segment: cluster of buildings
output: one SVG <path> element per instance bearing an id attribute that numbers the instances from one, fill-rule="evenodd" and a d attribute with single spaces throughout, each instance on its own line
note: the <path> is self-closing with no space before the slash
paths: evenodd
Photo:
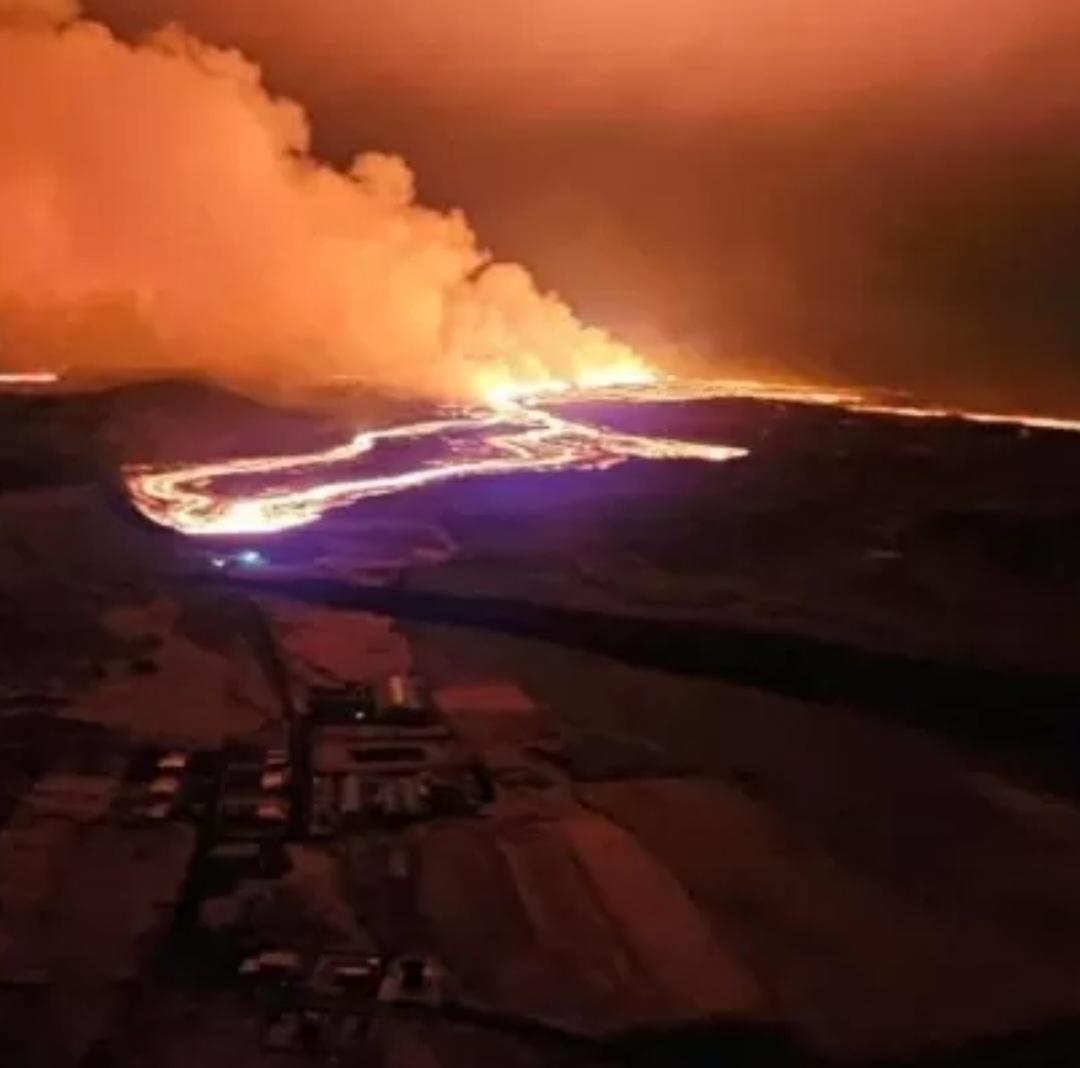
<path id="1" fill-rule="evenodd" d="M 284 737 L 211 749 L 116 743 L 100 758 L 101 770 L 42 774 L 21 797 L 0 833 L 0 987 L 49 990 L 61 974 L 80 984 L 121 993 L 138 977 L 154 947 L 179 930 L 178 948 L 203 944 L 187 938 L 189 920 L 207 935 L 241 929 L 231 917 L 246 888 L 273 885 L 289 868 L 289 844 L 475 812 L 490 799 L 484 770 L 466 745 L 447 727 L 422 681 L 402 674 L 373 683 L 312 687 Z M 270 1007 L 270 1044 L 334 1047 L 379 1002 L 437 999 L 437 966 L 427 957 L 377 957 L 345 949 L 308 957 L 292 948 L 273 947 L 274 934 L 258 929 L 252 938 L 230 934 L 219 940 L 243 984 L 282 995 Z"/>
<path id="2" fill-rule="evenodd" d="M 312 782 L 311 833 L 319 835 L 475 811 L 485 800 L 484 777 L 472 756 L 441 719 L 422 682 L 413 678 L 393 675 L 382 683 L 317 688 L 312 691 L 308 717 Z"/>
<path id="3" fill-rule="evenodd" d="M 349 834 L 475 810 L 484 800 L 470 752 L 443 723 L 423 684 L 412 678 L 393 676 L 374 684 L 312 687 L 305 711 L 295 718 L 287 747 L 259 749 L 234 747 L 221 753 L 215 803 L 204 824 L 205 847 L 195 869 L 201 923 L 208 928 L 242 929 L 242 903 L 248 890 L 267 885 L 287 868 L 285 843 Z M 425 956 L 379 956 L 350 944 L 331 950 L 299 942 L 249 941 L 240 933 L 237 978 L 262 1008 L 265 1044 L 271 1050 L 326 1054 L 356 1047 L 381 1003 L 439 1004 L 445 995 L 446 977 L 436 960 Z"/>
<path id="4" fill-rule="evenodd" d="M 264 1045 L 271 1051 L 284 1052 L 302 1051 L 313 1056 L 351 1049 L 366 1032 L 379 1005 L 408 1004 L 435 1007 L 445 998 L 447 977 L 436 960 L 423 955 L 408 955 L 389 958 L 345 951 L 334 951 L 309 954 L 289 949 L 267 949 L 243 960 L 238 973 L 243 984 L 265 1009 Z"/>
<path id="5" fill-rule="evenodd" d="M 292 794 L 294 773 L 288 749 L 284 747 L 261 749 L 253 748 L 228 750 L 224 760 L 216 825 L 218 837 L 225 839 L 273 838 L 285 836 L 293 810 Z"/>
<path id="6" fill-rule="evenodd" d="M 117 789 L 113 805 L 116 815 L 124 823 L 161 823 L 183 817 L 202 818 L 208 811 L 216 791 L 216 782 L 220 766 L 220 753 L 215 750 L 192 751 L 151 746 L 141 746 L 132 752 Z"/>
<path id="7" fill-rule="evenodd" d="M 245 863 L 287 840 L 324 837 L 449 815 L 475 813 L 491 796 L 484 768 L 441 719 L 422 681 L 398 674 L 376 683 L 311 687 L 305 711 L 296 717 L 287 739 L 272 747 L 236 743 L 213 751 L 144 746 L 134 751 L 110 805 L 121 822 L 154 824 L 187 819 L 202 828 L 206 856 L 215 861 L 232 858 Z"/>

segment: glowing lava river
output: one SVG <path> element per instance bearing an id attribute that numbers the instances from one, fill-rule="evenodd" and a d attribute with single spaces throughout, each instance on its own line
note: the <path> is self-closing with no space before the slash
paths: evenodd
<path id="1" fill-rule="evenodd" d="M 526 472 L 604 469 L 631 458 L 723 462 L 746 455 L 744 448 L 622 433 L 552 412 L 554 405 L 591 399 L 620 404 L 744 397 L 803 404 L 823 404 L 851 411 L 908 418 L 953 418 L 967 421 L 1075 431 L 1080 429 L 1078 421 L 915 407 L 889 407 L 850 391 L 812 389 L 747 382 L 681 382 L 677 380 L 640 379 L 579 386 L 561 382 L 491 393 L 484 405 L 446 409 L 431 420 L 361 432 L 347 443 L 321 452 L 223 461 L 161 469 L 131 468 L 124 473 L 132 503 L 150 520 L 188 535 L 270 534 L 310 524 L 330 511 L 370 498 L 389 495 L 452 479 Z"/>
<path id="2" fill-rule="evenodd" d="M 632 458 L 721 462 L 745 455 L 746 449 L 624 434 L 567 418 L 539 405 L 543 397 L 558 393 L 560 400 L 591 399 L 595 391 L 547 388 L 524 400 L 505 395 L 493 396 L 488 405 L 445 410 L 432 420 L 362 432 L 344 445 L 318 453 L 233 460 L 165 469 L 132 469 L 126 472 L 127 489 L 135 506 L 148 518 L 188 535 L 219 535 L 273 533 L 309 524 L 329 511 L 369 498 L 388 495 L 455 478 L 539 471 L 602 469 Z M 603 399 L 657 399 L 650 387 L 605 387 Z M 426 444 L 424 459 L 409 461 L 403 470 L 390 472 L 395 452 L 413 457 Z M 363 463 L 380 468 L 378 473 L 358 470 Z"/>

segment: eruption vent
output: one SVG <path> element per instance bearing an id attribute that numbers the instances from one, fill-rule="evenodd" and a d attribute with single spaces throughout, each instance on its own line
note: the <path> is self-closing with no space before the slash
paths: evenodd
<path id="1" fill-rule="evenodd" d="M 249 386 L 348 376 L 382 387 L 439 395 L 497 390 L 510 381 L 642 376 L 641 360 L 601 331 L 584 327 L 560 299 L 540 292 L 524 268 L 492 262 L 459 212 L 440 214 L 415 203 L 413 174 L 400 158 L 379 154 L 361 155 L 344 174 L 311 158 L 306 117 L 296 104 L 268 95 L 258 69 L 236 52 L 209 47 L 174 27 L 131 47 L 60 0 L 0 0 L 0 371 L 51 368 L 97 373 L 196 370 Z"/>

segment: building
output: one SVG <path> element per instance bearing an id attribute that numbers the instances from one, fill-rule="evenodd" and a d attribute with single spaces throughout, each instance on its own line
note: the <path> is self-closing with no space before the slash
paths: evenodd
<path id="1" fill-rule="evenodd" d="M 337 775 L 356 772 L 369 776 L 406 774 L 457 766 L 467 762 L 468 754 L 464 747 L 443 730 L 428 737 L 404 736 L 398 732 L 373 734 L 366 729 L 334 726 L 313 730 L 311 741 L 311 761 L 314 774 Z"/>
<path id="2" fill-rule="evenodd" d="M 422 727 L 437 723 L 437 711 L 428 687 L 420 678 L 410 675 L 393 675 L 372 684 L 362 683 L 333 686 L 312 686 L 309 692 L 309 715 L 312 723 L 328 725 L 366 724 L 405 727 Z"/>
<path id="3" fill-rule="evenodd" d="M 366 684 L 352 684 L 335 687 L 313 686 L 309 689 L 308 703 L 308 714 L 312 724 L 349 724 L 373 721 L 376 713 L 376 699 L 374 689 Z"/>

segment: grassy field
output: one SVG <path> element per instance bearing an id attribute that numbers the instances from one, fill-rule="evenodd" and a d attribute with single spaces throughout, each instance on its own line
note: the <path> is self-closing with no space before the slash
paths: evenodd
<path id="1" fill-rule="evenodd" d="M 443 627 L 412 627 L 413 646 L 419 667 L 460 683 L 483 676 L 513 680 L 556 725 L 651 746 L 696 772 L 691 777 L 590 779 L 576 788 L 585 804 L 624 828 L 675 877 L 707 919 L 718 944 L 750 972 L 772 1004 L 820 1049 L 843 1055 L 894 1055 L 976 1035 L 1028 1028 L 1080 1011 L 1080 913 L 1075 904 L 1080 887 L 1080 824 L 1015 787 L 996 795 L 965 758 L 932 736 L 838 707 L 816 706 L 706 680 L 676 677 L 545 644 Z"/>

